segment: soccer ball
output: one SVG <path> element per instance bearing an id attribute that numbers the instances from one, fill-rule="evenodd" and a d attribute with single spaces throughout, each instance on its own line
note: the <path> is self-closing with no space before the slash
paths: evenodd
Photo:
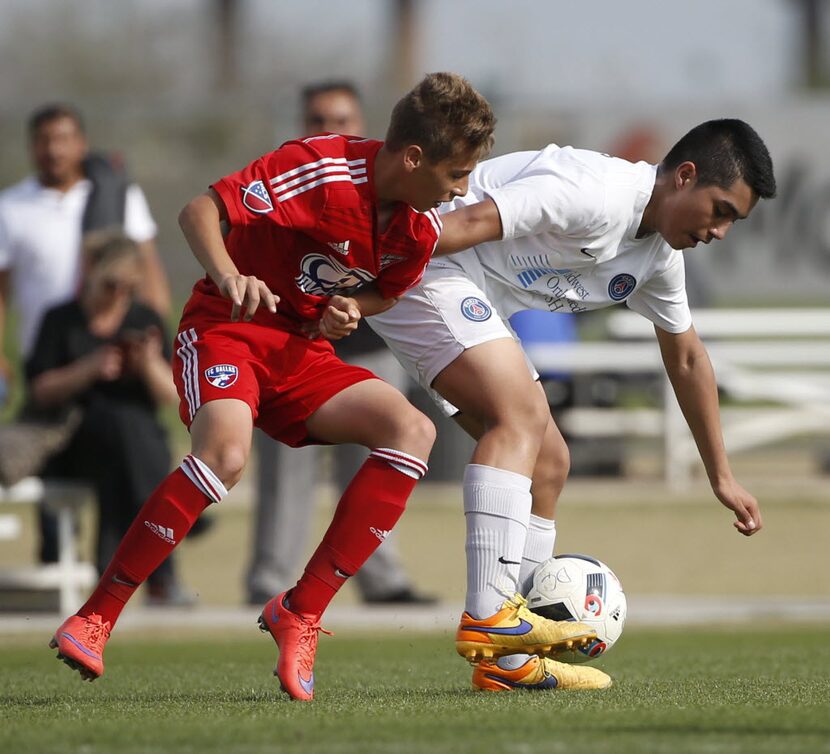
<path id="1" fill-rule="evenodd" d="M 587 662 L 605 653 L 619 638 L 623 630 L 627 609 L 626 598 L 619 580 L 605 564 L 594 558 L 579 554 L 558 555 L 539 564 L 533 574 L 531 587 L 526 597 L 531 610 L 549 619 L 579 621 L 595 629 L 598 637 L 590 645 L 557 655 L 556 660 L 574 663 Z"/>

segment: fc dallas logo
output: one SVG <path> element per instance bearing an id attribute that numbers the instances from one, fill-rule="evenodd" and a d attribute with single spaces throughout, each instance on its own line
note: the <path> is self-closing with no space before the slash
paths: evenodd
<path id="1" fill-rule="evenodd" d="M 243 204 L 253 212 L 262 214 L 267 213 L 273 210 L 273 206 L 271 198 L 262 180 L 255 180 L 245 187 L 241 187 Z"/>

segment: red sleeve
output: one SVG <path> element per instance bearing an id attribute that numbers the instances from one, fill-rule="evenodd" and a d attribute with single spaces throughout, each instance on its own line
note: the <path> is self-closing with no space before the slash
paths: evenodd
<path id="1" fill-rule="evenodd" d="M 394 263 L 382 271 L 375 282 L 378 289 L 385 298 L 397 297 L 401 295 L 420 281 L 437 244 L 441 228 L 440 216 L 434 209 L 427 212 L 414 214 L 413 231 L 415 236 L 412 242 L 411 252 L 402 261 Z"/>
<path id="2" fill-rule="evenodd" d="M 325 204 L 326 192 L 325 184 L 316 180 L 321 164 L 321 156 L 302 142 L 287 142 L 278 149 L 259 158 L 243 169 L 221 179 L 211 186 L 220 196 L 226 208 L 231 225 L 240 226 L 264 222 L 272 222 L 280 226 L 300 230 L 314 228 Z"/>

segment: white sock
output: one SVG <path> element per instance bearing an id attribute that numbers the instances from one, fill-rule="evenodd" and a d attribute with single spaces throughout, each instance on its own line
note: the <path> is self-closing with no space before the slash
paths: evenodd
<path id="1" fill-rule="evenodd" d="M 527 594 L 532 584 L 532 576 L 535 569 L 540 563 L 552 557 L 556 538 L 556 529 L 555 520 L 543 518 L 532 513 L 529 518 L 529 524 L 519 574 L 519 580 L 520 590 L 523 595 Z"/>
<path id="2" fill-rule="evenodd" d="M 512 597 L 519 587 L 519 571 L 524 550 L 531 505 L 530 478 L 511 471 L 478 464 L 469 464 L 465 471 L 463 492 L 466 529 L 467 587 L 465 610 L 476 618 L 485 618 L 498 611 L 505 599 Z"/>
<path id="3" fill-rule="evenodd" d="M 529 523 L 519 576 L 522 595 L 526 595 L 530 588 L 534 569 L 542 562 L 553 556 L 556 534 L 555 520 L 547 519 L 531 514 L 529 518 Z M 507 670 L 515 670 L 523 666 L 531 657 L 526 654 L 512 654 L 500 658 L 497 662 L 498 666 Z"/>
<path id="4" fill-rule="evenodd" d="M 515 670 L 523 666 L 530 659 L 530 655 L 524 654 L 512 654 L 501 657 L 495 663 L 501 668 L 507 670 Z"/>

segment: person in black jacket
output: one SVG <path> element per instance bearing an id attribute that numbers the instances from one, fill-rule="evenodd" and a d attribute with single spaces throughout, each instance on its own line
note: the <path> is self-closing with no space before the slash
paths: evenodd
<path id="1" fill-rule="evenodd" d="M 164 325 L 156 312 L 133 298 L 142 274 L 137 244 L 119 233 L 99 232 L 87 235 L 84 246 L 84 270 L 79 297 L 49 310 L 44 317 L 32 352 L 25 366 L 31 405 L 40 412 L 58 415 L 79 406 L 83 419 L 67 447 L 49 460 L 41 476 L 79 479 L 89 482 L 95 489 L 100 514 L 96 558 L 98 570 L 103 572 L 117 545 L 146 498 L 170 470 L 170 452 L 166 435 L 157 415 L 160 406 L 177 400 L 171 371 L 169 339 L 164 335 Z M 190 601 L 175 579 L 173 560 L 169 558 L 149 580 L 150 601 L 159 604 L 180 604 Z"/>

